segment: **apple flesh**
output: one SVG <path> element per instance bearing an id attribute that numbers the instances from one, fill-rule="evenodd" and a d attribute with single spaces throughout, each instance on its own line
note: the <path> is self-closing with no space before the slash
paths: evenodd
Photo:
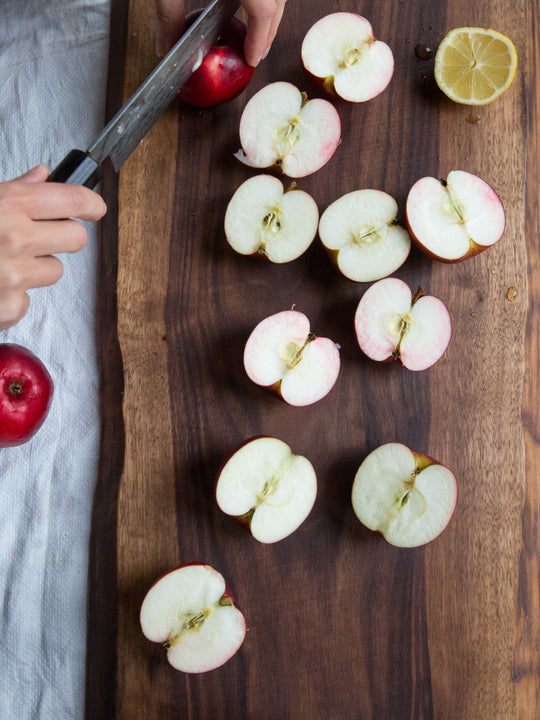
<path id="1" fill-rule="evenodd" d="M 235 251 L 244 255 L 257 255 L 275 263 L 285 263 L 296 259 L 306 251 L 311 244 L 317 232 L 319 217 L 317 204 L 309 194 L 293 186 L 285 191 L 282 183 L 278 178 L 268 175 L 258 175 L 247 180 L 239 186 L 228 204 L 225 216 L 225 232 L 227 240 Z"/>
<path id="2" fill-rule="evenodd" d="M 237 449 L 221 470 L 216 485 L 216 500 L 219 507 L 225 514 L 232 516 L 248 529 L 257 541 L 267 544 L 277 542 L 292 534 L 307 518 L 315 502 L 317 493 L 317 480 L 313 466 L 304 456 L 293 454 L 289 446 L 281 440 L 271 437 L 259 437 L 250 440 Z"/>
<path id="3" fill-rule="evenodd" d="M 396 201 L 387 193 L 372 189 L 364 189 L 351 192 L 341 197 L 328 206 L 321 216 L 319 227 L 319 237 L 339 269 L 347 278 L 359 282 L 371 282 L 386 277 L 396 270 L 404 263 L 410 252 L 411 240 L 408 231 L 398 225 L 397 219 L 398 207 Z"/>
<path id="4" fill-rule="evenodd" d="M 47 369 L 40 359 L 28 349 L 17 344 L 5 343 L 0 345 L 0 448 L 18 446 L 30 440 L 43 424 L 48 414 L 52 400 L 54 389 L 53 381 Z"/>
<path id="5" fill-rule="evenodd" d="M 436 297 L 423 295 L 421 287 L 414 295 L 406 283 L 396 278 L 385 278 L 375 283 L 364 293 L 357 307 L 354 322 L 357 341 L 362 351 L 371 359 L 377 361 L 398 360 L 406 368 L 413 371 L 425 370 L 437 362 L 447 349 L 451 336 L 451 322 L 449 313 L 443 302 Z"/>
<path id="6" fill-rule="evenodd" d="M 296 178 L 309 175 L 320 169 L 332 158 L 340 141 L 341 123 L 337 111 L 329 101 L 317 98 L 310 100 L 292 83 L 279 81 L 265 86 L 248 101 L 242 113 L 239 129 L 241 148 L 235 155 L 242 163 L 254 168 L 273 168 L 290 177 Z"/>
<path id="7" fill-rule="evenodd" d="M 448 468 L 424 454 L 412 451 L 402 443 L 388 443 L 378 447 L 367 456 L 358 469 L 352 486 L 352 506 L 357 517 L 366 527 L 381 534 L 390 544 L 400 547 L 414 547 L 426 544 L 436 538 L 447 526 L 454 512 L 457 500 L 457 484 L 455 476 Z"/>
<path id="8" fill-rule="evenodd" d="M 406 219 L 409 231 L 413 239 L 420 249 L 435 259 L 450 263 L 461 261 L 475 255 L 496 243 L 503 235 L 505 228 L 505 212 L 499 196 L 484 180 L 469 172 L 456 170 L 449 173 L 446 180 L 438 180 L 432 177 L 421 178 L 414 184 L 409 192 L 406 203 Z"/>
<path id="9" fill-rule="evenodd" d="M 182 566 L 165 574 L 147 592 L 140 610 L 140 623 L 143 634 L 152 642 L 160 643 L 167 651 L 167 659 L 174 668 L 186 673 L 202 673 L 216 669 L 229 660 L 242 645 L 246 631 L 245 619 L 241 611 L 236 607 L 222 575 L 211 566 L 197 563 Z"/>
<path id="10" fill-rule="evenodd" d="M 254 383 L 274 392 L 290 405 L 297 406 L 304 406 L 317 402 L 328 394 L 336 382 L 340 368 L 340 360 L 339 347 L 331 339 L 315 335 L 310 328 L 310 322 L 306 315 L 296 310 L 289 310 L 276 313 L 264 319 L 254 328 L 245 345 L 243 361 L 245 370 L 248 376 Z"/>
<path id="11" fill-rule="evenodd" d="M 230 100 L 240 95 L 249 83 L 254 72 L 254 67 L 248 65 L 245 59 L 243 49 L 247 29 L 245 24 L 234 16 L 204 57 L 200 57 L 200 62 L 177 96 L 183 101 L 196 107 L 211 107 Z M 186 17 L 186 27 L 190 26 L 201 13 L 202 9 L 190 12 Z"/>
<path id="12" fill-rule="evenodd" d="M 304 38 L 301 49 L 302 62 L 306 71 L 328 92 L 350 102 L 365 102 L 375 97 L 385 89 L 391 80 L 394 69 L 394 59 L 392 51 L 387 44 L 375 39 L 371 25 L 368 20 L 358 14 L 347 12 L 336 12 L 323 17 L 310 28 Z"/>

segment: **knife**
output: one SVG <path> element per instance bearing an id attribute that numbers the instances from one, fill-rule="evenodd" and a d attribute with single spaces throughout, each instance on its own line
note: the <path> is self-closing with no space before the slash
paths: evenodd
<path id="1" fill-rule="evenodd" d="M 130 98 L 120 109 L 89 148 L 85 151 L 75 149 L 70 151 L 48 177 L 49 181 L 77 184 L 92 188 L 101 180 L 101 165 L 107 157 L 111 158 L 113 168 L 117 172 L 128 157 L 175 98 L 180 90 L 240 6 L 239 0 L 213 0 Z"/>

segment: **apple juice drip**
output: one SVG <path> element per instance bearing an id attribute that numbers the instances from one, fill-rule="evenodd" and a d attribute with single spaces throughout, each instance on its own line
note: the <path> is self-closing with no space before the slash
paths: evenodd
<path id="1" fill-rule="evenodd" d="M 399 335 L 398 341 L 393 350 L 392 355 L 394 359 L 400 359 L 400 348 L 402 340 L 409 330 L 411 323 L 411 318 L 409 313 L 404 313 L 399 315 L 395 318 L 396 324 L 390 328 L 390 332 L 395 335 Z M 411 309 L 419 298 L 423 295 L 424 289 L 420 286 L 413 296 L 411 302 Z"/>
<path id="2" fill-rule="evenodd" d="M 309 343 L 316 339 L 316 335 L 310 331 L 302 346 L 297 345 L 295 342 L 284 343 L 278 350 L 279 357 L 286 365 L 287 369 L 292 370 L 301 361 L 303 352 Z"/>

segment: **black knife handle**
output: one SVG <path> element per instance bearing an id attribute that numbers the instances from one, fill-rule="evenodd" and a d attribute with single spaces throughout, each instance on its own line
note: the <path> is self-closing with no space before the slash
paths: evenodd
<path id="1" fill-rule="evenodd" d="M 101 179 L 101 170 L 99 164 L 86 152 L 74 149 L 69 152 L 48 177 L 48 181 L 82 185 L 93 189 Z"/>

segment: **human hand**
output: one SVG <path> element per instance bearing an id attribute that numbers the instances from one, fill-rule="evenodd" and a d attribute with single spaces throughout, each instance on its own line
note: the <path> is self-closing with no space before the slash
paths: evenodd
<path id="1" fill-rule="evenodd" d="M 265 58 L 275 37 L 282 17 L 286 0 L 241 0 L 242 5 L 247 14 L 247 35 L 244 46 L 244 53 L 247 63 L 252 66 L 256 66 L 260 60 Z M 184 0 L 155 0 L 157 16 L 156 49 L 158 56 L 164 56 L 176 42 L 184 30 L 184 19 L 185 13 Z"/>
<path id="2" fill-rule="evenodd" d="M 59 253 L 73 253 L 82 249 L 86 243 L 87 235 L 84 226 L 74 218 L 92 221 L 98 220 L 106 213 L 106 205 L 98 194 L 82 186 L 47 182 L 48 170 L 41 164 L 20 177 L 10 181 L 0 183 L 0 331 L 16 324 L 25 314 L 29 305 L 28 289 L 51 285 L 59 280 L 63 272 L 62 262 L 53 255 Z"/>

